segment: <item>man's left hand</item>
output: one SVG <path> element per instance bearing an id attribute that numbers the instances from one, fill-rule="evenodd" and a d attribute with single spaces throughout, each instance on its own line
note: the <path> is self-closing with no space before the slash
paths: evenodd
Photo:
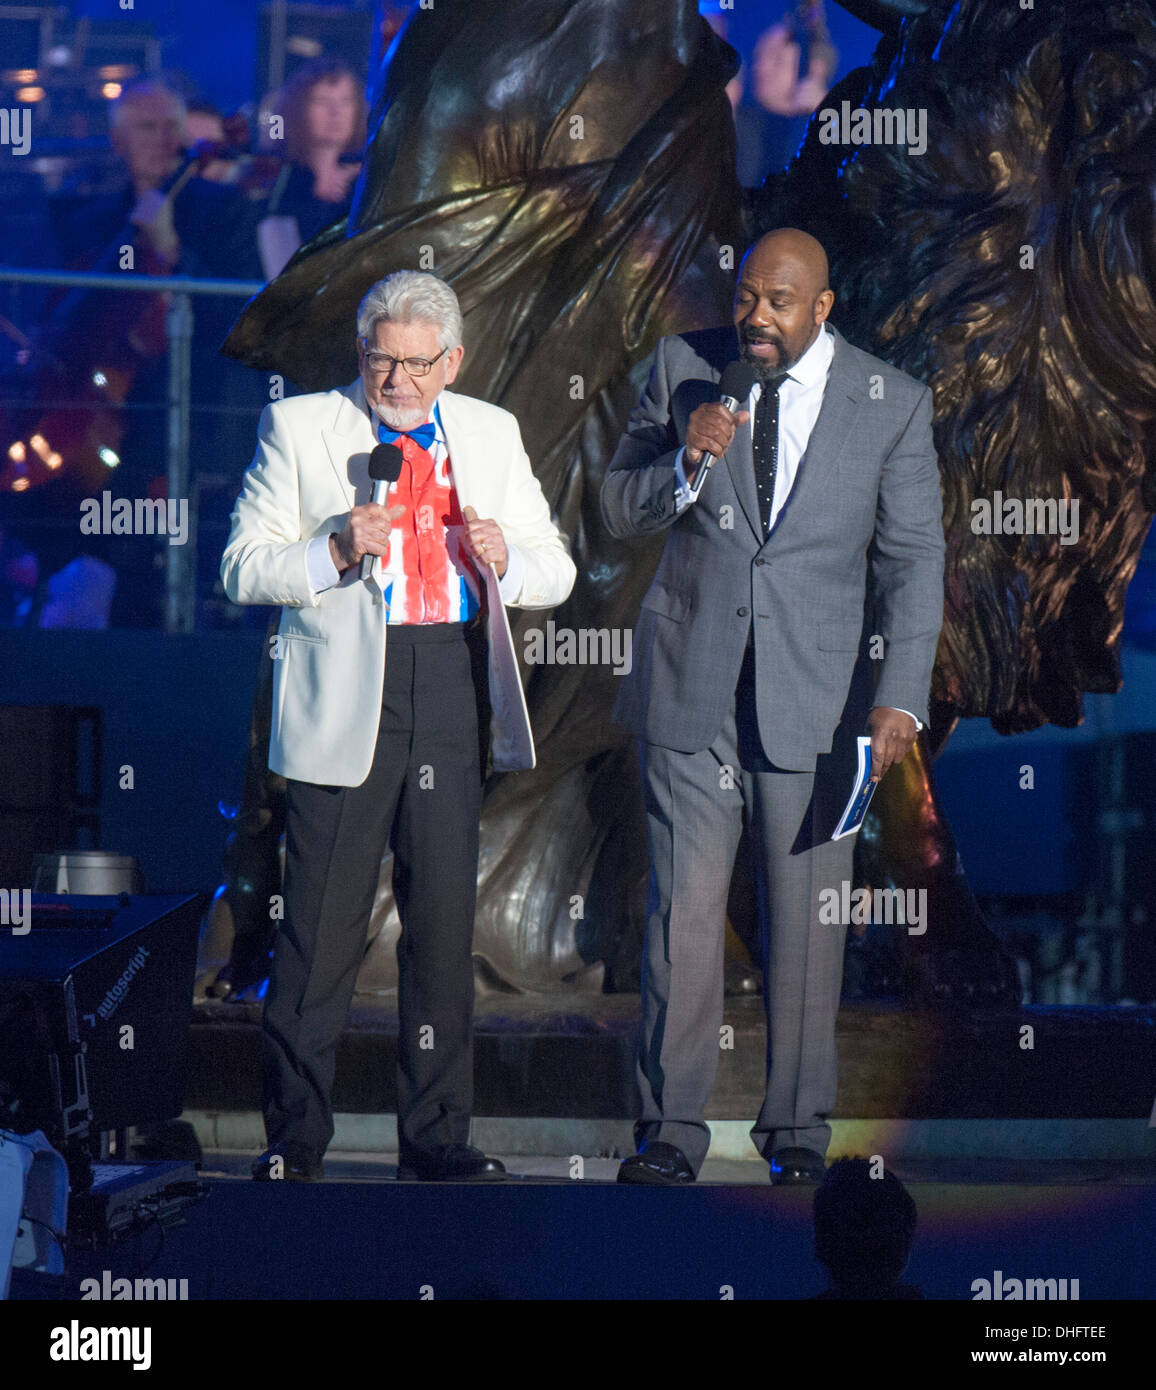
<path id="1" fill-rule="evenodd" d="M 879 782 L 892 766 L 902 761 L 914 744 L 917 731 L 915 721 L 908 713 L 889 707 L 875 707 L 867 718 L 867 730 L 871 737 L 872 769 L 871 782 Z"/>
<path id="2" fill-rule="evenodd" d="M 508 552 L 500 526 L 493 519 L 479 519 L 474 509 L 468 506 L 462 510 L 467 529 L 466 538 L 469 550 L 481 564 L 493 564 L 499 579 L 504 577 L 508 563 Z"/>

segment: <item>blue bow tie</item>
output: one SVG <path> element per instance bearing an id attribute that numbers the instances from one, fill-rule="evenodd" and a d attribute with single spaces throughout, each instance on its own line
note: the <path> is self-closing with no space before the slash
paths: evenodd
<path id="1" fill-rule="evenodd" d="M 379 437 L 382 443 L 392 444 L 402 437 L 409 437 L 425 450 L 429 451 L 436 437 L 436 426 L 432 421 L 411 430 L 403 431 L 395 431 L 383 424 L 379 425 Z"/>

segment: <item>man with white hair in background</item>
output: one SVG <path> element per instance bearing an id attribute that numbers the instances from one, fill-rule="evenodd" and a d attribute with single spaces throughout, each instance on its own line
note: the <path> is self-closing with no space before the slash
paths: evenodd
<path id="1" fill-rule="evenodd" d="M 180 246 L 169 209 L 160 192 L 180 166 L 186 139 L 186 107 L 181 95 L 159 80 L 148 77 L 128 86 L 109 108 L 109 144 L 123 165 L 123 179 L 112 189 L 98 198 L 85 197 L 80 202 L 66 192 L 60 195 L 60 207 L 76 204 L 59 226 L 60 250 L 66 265 L 98 256 L 116 270 L 126 228 L 142 259 L 148 251 L 172 267 L 180 257 Z"/>
<path id="2" fill-rule="evenodd" d="M 276 401 L 261 416 L 258 448 L 234 511 L 220 574 L 233 602 L 282 605 L 275 659 L 269 766 L 287 779 L 284 920 L 279 924 L 263 1021 L 264 1105 L 268 1149 L 253 1166 L 254 1178 L 315 1179 L 333 1133 L 332 1098 L 336 1051 L 361 959 L 384 850 L 394 849 L 393 886 L 400 916 L 398 1076 L 399 1176 L 433 1181 L 501 1179 L 504 1167 L 468 1144 L 473 1092 L 471 947 L 475 908 L 481 785 L 475 692 L 464 630 L 485 600 L 484 566 L 492 566 L 502 606 L 551 609 L 569 596 L 576 570 L 524 451 L 516 419 L 503 409 L 449 391 L 463 359 L 461 312 L 454 291 L 434 275 L 400 270 L 373 286 L 358 309 L 359 379 L 346 388 Z M 400 448 L 403 467 L 383 506 L 370 501 L 369 454 L 379 442 Z M 382 557 L 362 579 L 362 557 Z"/>

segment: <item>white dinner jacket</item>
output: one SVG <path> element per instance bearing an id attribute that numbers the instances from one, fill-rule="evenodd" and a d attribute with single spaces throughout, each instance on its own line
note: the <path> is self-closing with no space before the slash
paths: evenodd
<path id="1" fill-rule="evenodd" d="M 346 571 L 337 585 L 314 596 L 307 575 L 306 548 L 312 538 L 342 529 L 352 507 L 372 500 L 367 459 L 377 442 L 360 379 L 344 388 L 271 402 L 261 414 L 258 446 L 235 507 L 220 573 L 228 597 L 238 603 L 282 606 L 275 657 L 269 767 L 287 778 L 325 785 L 360 786 L 370 771 L 378 733 L 386 652 L 387 610 L 377 578 L 360 579 L 360 565 Z M 516 418 L 509 412 L 476 399 L 443 390 L 437 400 L 460 507 L 472 506 L 480 518 L 497 520 L 508 544 L 517 545 L 524 563 L 523 583 L 510 607 L 549 609 L 566 600 L 575 580 L 575 567 L 524 450 Z M 491 690 L 496 740 L 500 716 L 523 706 L 519 691 Z"/>

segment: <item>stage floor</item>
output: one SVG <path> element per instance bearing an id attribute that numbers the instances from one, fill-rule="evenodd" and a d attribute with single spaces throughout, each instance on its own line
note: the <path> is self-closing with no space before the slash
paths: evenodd
<path id="1" fill-rule="evenodd" d="M 813 1258 L 812 1187 L 776 1188 L 766 1183 L 761 1164 L 714 1165 L 705 1182 L 673 1190 L 622 1186 L 610 1182 L 615 1164 L 591 1160 L 581 1181 L 567 1179 L 560 1164 L 508 1156 L 515 1180 L 493 1184 L 429 1184 L 392 1181 L 392 1164 L 355 1153 L 332 1157 L 328 1180 L 317 1183 L 256 1183 L 242 1177 L 251 1155 L 210 1155 L 205 1166 L 206 1196 L 186 1209 L 184 1224 L 161 1232 L 149 1227 L 107 1249 L 70 1251 L 66 1275 L 49 1286 L 15 1280 L 13 1298 L 78 1298 L 81 1279 L 102 1276 L 186 1279 L 189 1300 L 380 1299 L 599 1300 L 668 1299 L 806 1300 L 821 1292 L 827 1279 Z M 1015 1172 L 1000 1166 L 902 1165 L 919 1214 L 913 1252 L 904 1280 L 933 1300 L 973 1300 L 976 1280 L 1012 1279 L 1077 1280 L 1079 1301 L 1156 1298 L 1156 1188 L 1128 1166 L 1066 1165 L 1062 1171 L 1024 1161 Z M 1092 1309 L 1067 1315 L 1070 1322 L 1097 1322 Z M 1018 1305 L 1021 1321 L 1042 1318 Z"/>
<path id="2" fill-rule="evenodd" d="M 1156 1164 L 1147 1158 L 1104 1160 L 942 1157 L 887 1159 L 887 1166 L 908 1185 L 945 1184 L 964 1186 L 1017 1185 L 1058 1187 L 1092 1185 L 1150 1187 L 1156 1195 Z M 330 1151 L 326 1156 L 324 1182 L 396 1182 L 397 1153 Z M 497 1153 L 509 1172 L 508 1183 L 572 1183 L 570 1157 Z M 699 1174 L 699 1184 L 769 1187 L 768 1166 L 756 1157 L 750 1160 L 708 1158 Z M 250 1181 L 250 1166 L 256 1154 L 248 1151 L 218 1151 L 205 1153 L 200 1176 L 209 1179 Z M 583 1183 L 615 1183 L 620 1160 L 608 1158 L 584 1158 Z"/>

